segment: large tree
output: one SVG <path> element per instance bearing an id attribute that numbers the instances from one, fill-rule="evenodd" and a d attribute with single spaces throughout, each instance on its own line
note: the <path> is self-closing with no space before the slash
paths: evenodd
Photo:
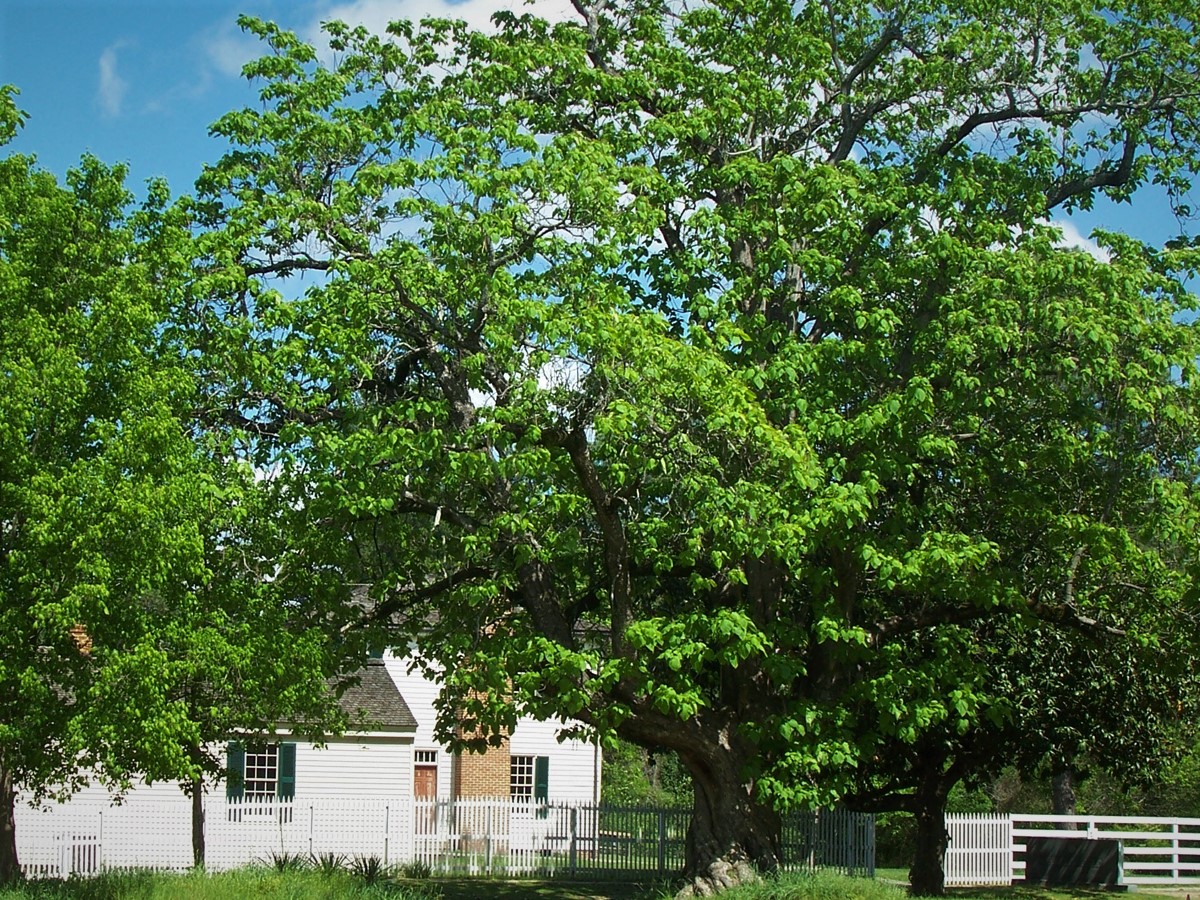
<path id="1" fill-rule="evenodd" d="M 329 24 L 333 62 L 274 25 L 243 20 L 273 51 L 245 69 L 261 86 L 262 107 L 229 114 L 214 126 L 234 147 L 204 173 L 187 211 L 201 232 L 198 280 L 183 315 L 214 375 L 208 409 L 293 488 L 285 514 L 302 518 L 313 541 L 300 558 L 372 589 L 363 624 L 413 636 L 445 671 L 445 737 L 464 712 L 488 732 L 512 725 L 518 711 L 577 717 L 598 731 L 677 752 L 696 785 L 688 889 L 702 894 L 777 866 L 780 806 L 829 800 L 892 737 L 914 746 L 953 709 L 968 726 L 981 707 L 946 695 L 961 628 L 1034 619 L 1051 629 L 1138 628 L 1125 606 L 1131 592 L 1162 599 L 1160 571 L 1183 565 L 1156 533 L 1191 504 L 1196 445 L 1194 329 L 1176 321 L 1191 302 L 1179 279 L 1194 258 L 1111 235 L 1107 262 L 1065 248 L 1047 217 L 1155 183 L 1179 204 L 1197 163 L 1200 86 L 1192 4 L 835 4 L 721 0 L 701 5 L 579 2 L 577 21 L 556 24 L 504 13 L 488 36 L 449 22 L 395 23 L 385 37 Z M 903 666 L 916 633 L 937 647 L 928 665 Z M 1096 566 L 1085 592 L 1068 574 Z"/>

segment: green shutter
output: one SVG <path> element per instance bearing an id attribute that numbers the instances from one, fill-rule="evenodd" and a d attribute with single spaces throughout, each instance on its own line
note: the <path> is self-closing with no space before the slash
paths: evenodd
<path id="1" fill-rule="evenodd" d="M 227 799 L 234 800 L 242 799 L 244 792 L 245 760 L 245 749 L 239 742 L 230 742 L 227 749 L 227 772 L 226 789 Z"/>
<path id="2" fill-rule="evenodd" d="M 534 798 L 539 807 L 537 815 L 543 818 L 547 816 L 548 810 L 546 805 L 548 800 L 549 768 L 549 758 L 544 756 L 537 756 L 534 762 Z"/>
<path id="3" fill-rule="evenodd" d="M 296 743 L 280 743 L 278 754 L 278 773 L 277 798 L 284 801 L 293 801 L 295 794 L 296 772 Z"/>

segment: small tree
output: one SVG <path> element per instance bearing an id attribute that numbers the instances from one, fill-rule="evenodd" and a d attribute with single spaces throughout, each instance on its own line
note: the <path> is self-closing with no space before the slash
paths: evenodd
<path id="1" fill-rule="evenodd" d="M 1064 759 L 1073 765 L 1088 757 L 1127 784 L 1149 784 L 1165 775 L 1184 748 L 1175 740 L 1182 722 L 1193 718 L 1197 697 L 1187 646 L 1195 643 L 1194 627 L 1186 610 L 1165 611 L 1156 637 L 1149 648 L 1126 635 L 1055 632 L 1033 622 L 1000 634 L 963 630 L 955 644 L 964 661 L 955 680 L 952 669 L 942 667 L 936 677 L 944 677 L 944 708 L 921 710 L 933 718 L 918 731 L 909 724 L 896 730 L 872 727 L 874 734 L 889 733 L 892 737 L 876 745 L 870 761 L 860 767 L 858 788 L 847 793 L 846 802 L 854 808 L 875 812 L 907 812 L 915 817 L 916 837 L 910 873 L 911 892 L 919 897 L 944 894 L 944 859 L 947 848 L 945 816 L 951 792 L 959 785 L 985 784 L 1007 767 L 1028 775 L 1052 770 Z M 914 635 L 908 666 L 928 672 L 927 662 L 935 656 L 927 635 Z M 889 713 L 900 723 L 918 711 L 893 697 Z"/>
<path id="2" fill-rule="evenodd" d="M 5 380 L 0 399 L 0 587 L 3 648 L 0 658 L 0 760 L 2 764 L 0 878 L 18 876 L 13 827 L 14 788 L 69 791 L 80 780 L 79 765 L 94 767 L 100 776 L 119 778 L 123 771 L 96 737 L 107 725 L 90 715 L 94 689 L 112 672 L 107 628 L 122 631 L 132 602 L 196 571 L 200 551 L 196 523 L 179 514 L 180 500 L 190 492 L 192 447 L 171 405 L 187 384 L 171 360 L 159 358 L 152 268 L 142 259 L 126 211 L 129 199 L 122 183 L 123 172 L 86 157 L 62 188 L 27 157 L 12 155 L 0 162 L 0 365 Z M 20 120 L 8 89 L 0 93 L 0 120 L 9 136 Z M 136 720 L 140 711 L 133 705 L 123 712 Z"/>
<path id="3" fill-rule="evenodd" d="M 268 730 L 292 722 L 317 732 L 338 723 L 326 681 L 357 648 L 331 641 L 319 611 L 299 604 L 304 595 L 271 559 L 280 550 L 261 511 L 271 486 L 258 483 L 250 469 L 201 439 L 191 423 L 198 399 L 190 361 L 174 342 L 164 316 L 182 289 L 187 235 L 167 210 L 165 187 L 152 184 L 147 208 L 132 213 L 123 171 L 86 156 L 62 187 L 28 157 L 12 155 L 0 161 L 0 486 L 0 882 L 18 877 L 14 809 L 17 788 L 35 798 L 67 795 L 91 776 L 121 791 L 135 773 L 152 780 L 185 779 L 198 799 L 202 774 L 222 772 L 224 761 L 211 755 L 209 744 L 236 729 Z M 21 122 L 9 89 L 0 91 L 0 137 L 7 139 Z"/>
<path id="4" fill-rule="evenodd" d="M 601 799 L 603 803 L 621 806 L 678 806 L 690 803 L 692 790 L 689 778 L 674 754 L 653 751 L 624 741 L 616 741 L 604 749 L 604 774 Z"/>

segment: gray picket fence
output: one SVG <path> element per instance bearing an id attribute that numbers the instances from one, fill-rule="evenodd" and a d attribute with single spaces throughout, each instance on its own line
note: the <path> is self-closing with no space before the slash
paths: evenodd
<path id="1" fill-rule="evenodd" d="M 633 807 L 580 804 L 533 804 L 505 799 L 418 801 L 413 822 L 412 858 L 443 874 L 596 878 L 665 877 L 683 870 L 691 811 L 687 808 Z M 781 845 L 783 864 L 788 869 L 830 869 L 868 877 L 874 874 L 874 817 L 838 809 L 796 813 L 785 817 Z"/>
<path id="2" fill-rule="evenodd" d="M 205 800 L 206 867 L 218 871 L 270 860 L 282 854 L 309 858 L 323 855 L 377 857 L 386 866 L 412 866 L 438 874 L 510 877 L 628 878 L 669 876 L 683 870 L 690 810 L 682 808 L 621 807 L 584 804 L 548 804 L 513 798 L 438 800 L 347 798 L 287 802 L 231 800 L 218 796 Z M 25 873 L 32 877 L 63 877 L 121 868 L 184 870 L 191 866 L 189 804 L 133 801 L 120 805 L 76 802 L 24 811 L 18 821 L 18 851 Z M 872 817 L 836 809 L 793 814 L 785 818 L 782 839 L 783 865 L 789 869 L 829 869 L 869 876 L 874 874 L 874 829 Z"/>

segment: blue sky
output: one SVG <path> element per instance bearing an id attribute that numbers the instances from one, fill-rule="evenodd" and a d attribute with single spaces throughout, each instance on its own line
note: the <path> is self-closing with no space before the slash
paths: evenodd
<path id="1" fill-rule="evenodd" d="M 153 176 L 166 176 L 174 192 L 189 191 L 202 163 L 216 160 L 226 145 L 207 136 L 208 126 L 225 112 L 257 103 L 256 89 L 238 74 L 242 64 L 262 52 L 258 41 L 243 34 L 235 24 L 240 12 L 273 20 L 311 40 L 318 39 L 320 22 L 335 18 L 381 30 L 390 19 L 435 16 L 462 18 L 483 27 L 497 8 L 518 6 L 520 0 L 306 0 L 0 0 L 0 84 L 15 84 L 21 92 L 16 102 L 30 117 L 11 148 L 36 155 L 42 166 L 61 175 L 87 151 L 107 162 L 127 162 L 133 185 Z M 567 1 L 539 0 L 536 8 L 561 16 L 569 6 Z"/>
<path id="2" fill-rule="evenodd" d="M 30 116 L 13 149 L 37 155 L 41 165 L 61 175 L 85 150 L 108 162 L 127 162 L 135 188 L 153 175 L 166 177 L 175 193 L 188 191 L 203 162 L 216 160 L 225 146 L 207 135 L 208 126 L 225 112 L 256 103 L 256 89 L 239 76 L 240 65 L 258 53 L 259 43 L 239 32 L 235 19 L 242 12 L 275 21 L 315 41 L 320 23 L 333 17 L 379 29 L 390 19 L 435 15 L 464 18 L 481 27 L 500 6 L 523 7 L 519 0 L 292 0 L 0 0 L 0 84 L 13 83 L 21 90 L 18 103 Z M 1080 239 L 1097 227 L 1130 233 L 1157 245 L 1179 232 L 1179 227 L 1162 196 L 1147 189 L 1129 206 L 1106 203 L 1066 224 L 1069 239 Z M 567 0 L 537 0 L 534 9 L 552 17 L 566 16 Z"/>

